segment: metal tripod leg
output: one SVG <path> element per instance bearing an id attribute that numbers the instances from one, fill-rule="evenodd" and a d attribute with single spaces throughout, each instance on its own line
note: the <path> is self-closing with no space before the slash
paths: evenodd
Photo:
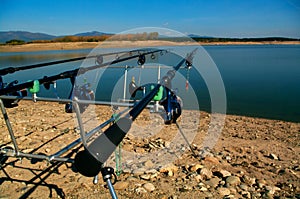
<path id="1" fill-rule="evenodd" d="M 112 178 L 112 174 L 116 180 L 116 174 L 115 176 L 113 168 L 109 167 L 103 167 L 101 170 L 102 178 L 103 176 L 103 181 L 107 183 L 108 188 L 112 197 L 112 199 L 118 199 L 118 198 L 114 189 L 113 184 L 111 180 Z"/>
<path id="2" fill-rule="evenodd" d="M 10 122 L 8 116 L 3 102 L 1 98 L 0 100 L 0 105 L 1 111 L 3 115 L 3 117 L 5 121 L 6 125 L 10 135 L 10 137 L 12 141 L 14 148 L 15 154 L 18 155 L 19 153 L 19 151 L 16 139 L 14 135 L 14 133 Z"/>
<path id="3" fill-rule="evenodd" d="M 176 125 L 178 129 L 185 141 L 189 147 L 194 156 L 197 157 L 197 155 L 195 151 L 193 149 L 187 138 L 181 128 L 177 121 L 176 120 Z"/>

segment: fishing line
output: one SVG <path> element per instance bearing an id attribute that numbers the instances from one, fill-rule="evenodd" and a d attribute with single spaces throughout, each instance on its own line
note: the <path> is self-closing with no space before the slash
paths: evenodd
<path id="1" fill-rule="evenodd" d="M 122 53 L 128 54 L 131 56 L 132 53 L 135 52 L 146 51 L 145 50 L 138 50 L 126 51 L 116 52 L 106 53 L 98 55 L 88 56 L 79 57 L 68 59 L 54 61 L 41 63 L 23 66 L 17 67 L 11 67 L 5 68 L 0 70 L 0 76 L 11 74 L 18 71 L 27 70 L 47 66 L 65 63 L 69 62 L 73 62 L 86 59 L 97 58 L 96 61 L 101 62 L 99 59 L 100 55 L 102 58 L 102 62 L 103 60 L 103 56 L 106 56 L 118 54 L 124 54 Z"/>
<path id="2" fill-rule="evenodd" d="M 77 75 L 81 75 L 89 71 L 94 70 L 100 68 L 106 67 L 110 65 L 122 62 L 139 57 L 141 55 L 139 54 L 123 58 L 120 58 L 111 62 L 107 62 L 97 65 L 92 66 L 85 68 L 80 68 L 68 71 L 63 72 L 57 75 L 46 77 L 36 80 L 35 81 L 39 81 L 40 86 L 41 84 L 50 83 L 56 80 L 76 77 Z M 34 81 L 29 81 L 24 83 L 0 89 L 0 95 L 4 95 L 12 92 L 21 90 L 25 88 L 29 88 L 33 86 L 34 85 Z M 155 50 L 153 51 L 143 53 L 143 55 L 159 52 L 164 50 Z"/>

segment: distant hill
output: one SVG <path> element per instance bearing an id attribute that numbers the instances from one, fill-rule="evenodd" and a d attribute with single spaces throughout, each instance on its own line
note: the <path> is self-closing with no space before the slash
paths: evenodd
<path id="1" fill-rule="evenodd" d="M 190 34 L 186 36 L 189 36 L 187 37 L 196 38 L 212 38 L 214 37 L 208 36 L 202 36 L 195 34 Z"/>
<path id="2" fill-rule="evenodd" d="M 79 33 L 74 35 L 69 35 L 57 36 L 41 33 L 34 33 L 26 31 L 0 31 L 0 43 L 6 43 L 7 41 L 14 40 L 22 40 L 26 42 L 28 42 L 36 40 L 52 40 L 56 38 L 67 36 L 99 36 L 108 35 L 112 35 L 114 34 L 95 31 Z"/>
<path id="3" fill-rule="evenodd" d="M 114 34 L 101 32 L 95 31 L 90 31 L 92 32 L 87 32 L 75 34 L 74 36 L 97 36 L 108 35 L 112 35 Z"/>
<path id="4" fill-rule="evenodd" d="M 18 40 L 22 40 L 26 42 L 32 41 L 35 40 L 50 40 L 55 38 L 56 36 L 51 35 L 42 33 L 35 33 L 24 31 L 0 31 L 0 43 L 4 43 L 7 41 L 15 39 Z"/>
<path id="5" fill-rule="evenodd" d="M 96 31 L 85 32 L 72 35 L 62 35 L 58 36 L 41 33 L 34 33 L 26 31 L 0 31 L 0 43 L 5 43 L 11 40 L 21 40 L 25 42 L 29 42 L 37 40 L 51 40 L 59 42 L 63 42 L 90 41 L 102 41 L 115 34 L 107 33 Z M 191 38 L 198 42 L 207 42 L 205 43 L 214 42 L 248 42 L 253 41 L 253 42 L 276 41 L 300 41 L 300 39 L 277 37 L 252 38 L 220 38 L 208 36 L 202 36 L 195 34 L 189 34 L 188 36 L 189 38 L 185 37 L 169 37 L 162 35 L 155 35 L 155 34 L 151 36 L 150 32 L 148 36 L 153 37 L 160 40 L 183 41 L 187 41 Z M 135 38 L 139 38 L 143 41 L 145 39 L 143 33 L 137 33 Z M 130 37 L 123 35 L 123 39 L 127 39 Z"/>

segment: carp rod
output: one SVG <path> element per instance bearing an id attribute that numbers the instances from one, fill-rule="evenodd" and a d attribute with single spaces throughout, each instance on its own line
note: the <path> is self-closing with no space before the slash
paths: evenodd
<path id="1" fill-rule="evenodd" d="M 108 66 L 109 68 L 109 65 L 118 63 L 126 61 L 131 59 L 138 58 L 139 58 L 139 62 L 144 63 L 145 61 L 145 55 L 166 51 L 167 50 L 152 50 L 152 51 L 136 54 L 138 55 L 133 55 L 126 57 L 117 59 L 112 61 L 94 65 L 95 66 L 90 66 L 86 68 L 79 68 L 72 70 L 66 71 L 56 75 L 50 76 L 49 77 L 45 76 L 46 77 L 36 80 L 30 81 L 23 83 L 7 87 L 0 89 L 0 95 L 3 95 L 22 90 L 23 89 L 30 88 L 34 87 L 35 84 L 46 84 L 60 79 L 73 78 L 77 76 L 85 73 L 92 70 Z M 142 51 L 140 50 L 136 50 L 137 52 Z M 60 60 L 63 61 L 67 61 L 65 60 Z M 41 64 L 45 64 L 47 63 L 43 63 Z M 68 61 L 71 59 L 67 60 Z M 38 65 L 37 63 L 36 66 Z M 38 66 L 41 67 L 43 66 Z"/>
<path id="2" fill-rule="evenodd" d="M 126 114 L 122 117 L 119 115 L 117 120 L 100 135 L 88 144 L 85 142 L 83 142 L 84 150 L 77 153 L 75 157 L 74 163 L 79 173 L 85 176 L 89 177 L 93 177 L 97 175 L 101 170 L 104 164 L 129 131 L 133 122 L 138 116 L 146 107 L 151 100 L 155 97 L 159 91 L 160 87 L 164 87 L 170 94 L 172 89 L 170 88 L 171 82 L 179 68 L 185 63 L 187 66 L 187 60 L 191 64 L 192 59 L 198 48 L 196 48 L 184 58 L 172 69 L 168 71 L 166 75 L 161 78 L 161 83 L 157 84 L 149 93 L 133 106 L 131 110 Z M 83 128 L 81 117 L 77 117 L 78 122 L 81 127 L 80 132 L 82 139 L 82 141 L 85 136 L 85 132 Z M 80 114 L 80 111 L 78 103 L 75 103 L 75 110 L 76 114 Z M 178 116 L 172 121 L 175 123 Z M 169 109 L 165 110 L 169 112 Z M 98 127 L 94 128 L 97 129 Z M 94 130 L 90 131 L 93 132 Z"/>
<path id="3" fill-rule="evenodd" d="M 127 54 L 131 55 L 132 53 L 137 52 L 146 51 L 145 50 L 138 50 L 124 51 L 116 52 L 106 53 L 98 55 L 86 56 L 79 57 L 67 59 L 59 60 L 48 62 L 41 63 L 28 65 L 16 67 L 8 67 L 0 70 L 0 76 L 4 76 L 5 75 L 14 73 L 18 71 L 27 70 L 47 66 L 65 63 L 78 61 L 86 59 L 96 58 L 96 62 L 100 64 L 102 64 L 103 60 L 103 57 L 106 56 L 122 54 Z"/>

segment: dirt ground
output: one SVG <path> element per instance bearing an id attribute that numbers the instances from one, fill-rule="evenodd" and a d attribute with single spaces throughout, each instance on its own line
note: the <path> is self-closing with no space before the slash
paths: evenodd
<path id="1" fill-rule="evenodd" d="M 300 124 L 281 121 L 230 115 L 226 115 L 225 124 L 220 135 L 213 149 L 203 149 L 203 141 L 209 127 L 212 115 L 205 112 L 197 113 L 190 111 L 184 111 L 180 120 L 183 129 L 197 129 L 193 141 L 192 146 L 195 156 L 186 145 L 174 150 L 182 150 L 181 154 L 172 160 L 165 156 L 157 156 L 158 161 L 163 159 L 166 165 L 158 165 L 151 158 L 145 159 L 130 160 L 124 156 L 122 160 L 123 170 L 114 186 L 119 198 L 158 198 L 162 199 L 197 198 L 300 198 Z M 0 198 L 112 198 L 100 175 L 98 184 L 94 184 L 93 179 L 83 176 L 77 172 L 72 163 L 52 162 L 26 158 L 21 159 L 9 157 L 6 161 L 2 161 L 0 172 Z M 74 115 L 65 113 L 63 104 L 44 102 L 21 101 L 18 107 L 7 109 L 8 115 L 12 125 L 20 151 L 25 153 L 44 154 L 53 154 L 78 138 L 79 135 Z M 143 155 L 164 150 L 175 143 L 169 140 L 177 130 L 176 124 L 163 126 L 160 132 L 146 137 L 136 137 L 134 132 L 127 135 L 122 144 L 123 149 Z M 4 148 L 11 145 L 10 138 L 4 120 L 1 114 L 0 125 L 0 147 Z M 110 107 L 102 106 L 98 109 L 98 121 L 105 121 L 111 117 L 112 112 Z M 148 119 L 160 122 L 157 118 L 153 118 L 147 111 L 137 118 L 136 122 L 140 127 L 147 124 Z M 83 149 L 80 144 L 62 156 L 73 158 L 77 152 Z M 108 162 L 107 166 L 116 166 Z"/>

